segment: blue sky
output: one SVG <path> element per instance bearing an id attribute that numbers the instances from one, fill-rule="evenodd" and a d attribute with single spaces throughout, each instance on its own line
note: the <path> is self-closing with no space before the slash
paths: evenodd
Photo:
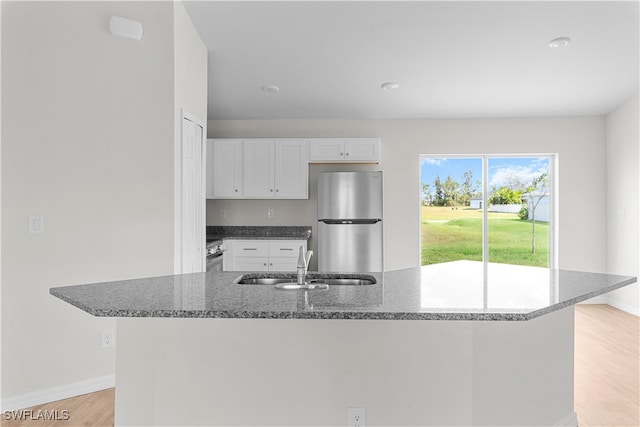
<path id="1" fill-rule="evenodd" d="M 510 177 L 515 177 L 525 184 L 529 183 L 543 172 L 548 172 L 549 162 L 548 158 L 530 157 L 489 157 L 489 187 L 494 186 L 498 188 L 506 183 Z M 482 158 L 461 158 L 457 157 L 449 158 L 422 156 L 421 161 L 421 182 L 432 184 L 438 174 L 442 182 L 450 175 L 461 185 L 464 181 L 464 174 L 465 170 L 471 170 L 474 183 L 482 180 Z"/>

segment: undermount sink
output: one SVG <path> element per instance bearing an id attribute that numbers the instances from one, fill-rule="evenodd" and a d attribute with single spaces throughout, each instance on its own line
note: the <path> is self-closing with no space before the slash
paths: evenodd
<path id="1" fill-rule="evenodd" d="M 282 283 L 286 283 L 290 282 L 295 281 L 295 278 L 276 278 L 266 277 L 252 278 L 248 278 L 241 276 L 233 282 L 235 283 L 245 285 L 276 285 Z"/>
<path id="2" fill-rule="evenodd" d="M 315 279 L 308 282 L 312 284 L 315 283 L 323 283 L 331 286 L 335 285 L 340 286 L 362 286 L 375 284 L 376 280 L 372 277 L 370 278 L 343 278 L 321 279 Z"/>
<path id="3" fill-rule="evenodd" d="M 306 283 L 311 286 L 315 285 L 346 286 L 361 286 L 372 285 L 377 283 L 376 279 L 370 275 L 348 274 L 330 274 L 308 273 Z M 240 276 L 233 282 L 242 285 L 271 285 L 273 286 L 285 284 L 295 284 L 296 280 L 296 275 L 292 273 L 251 273 Z"/>

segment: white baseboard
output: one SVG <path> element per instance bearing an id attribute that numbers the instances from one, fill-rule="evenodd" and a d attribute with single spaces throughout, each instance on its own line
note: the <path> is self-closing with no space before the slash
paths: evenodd
<path id="1" fill-rule="evenodd" d="M 588 300 L 578 304 L 606 304 L 626 312 L 633 315 L 640 317 L 640 308 L 619 301 L 605 295 L 603 295 Z"/>
<path id="2" fill-rule="evenodd" d="M 554 425 L 553 427 L 578 427 L 578 423 L 577 414 L 575 411 L 566 416 L 555 424 Z"/>
<path id="3" fill-rule="evenodd" d="M 606 300 L 606 304 L 610 305 L 621 310 L 634 315 L 640 317 L 640 308 L 624 303 L 609 297 L 607 297 Z"/>
<path id="4" fill-rule="evenodd" d="M 606 296 L 601 295 L 595 297 L 579 303 L 580 304 L 606 304 Z"/>
<path id="5" fill-rule="evenodd" d="M 115 374 L 74 383 L 37 391 L 13 397 L 2 399 L 0 403 L 0 408 L 1 412 L 26 408 L 41 404 L 55 401 L 110 388 L 115 387 Z"/>

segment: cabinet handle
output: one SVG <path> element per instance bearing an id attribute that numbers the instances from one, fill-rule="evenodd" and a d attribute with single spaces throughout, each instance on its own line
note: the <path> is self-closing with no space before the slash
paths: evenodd
<path id="1" fill-rule="evenodd" d="M 276 189 L 276 192 L 279 192 L 279 189 Z"/>
<path id="2" fill-rule="evenodd" d="M 349 153 L 347 151 L 346 156 L 349 156 Z"/>
<path id="3" fill-rule="evenodd" d="M 268 264 L 271 266 L 273 266 L 273 263 Z"/>
<path id="4" fill-rule="evenodd" d="M 273 189 L 270 189 L 270 192 L 273 192 Z"/>
<path id="5" fill-rule="evenodd" d="M 340 156 L 343 156 L 345 154 L 342 152 L 340 152 Z"/>
<path id="6" fill-rule="evenodd" d="M 244 251 L 255 251 L 258 249 L 256 248 L 243 248 Z"/>
<path id="7" fill-rule="evenodd" d="M 235 192 L 238 192 L 238 189 L 235 189 Z"/>
<path id="8" fill-rule="evenodd" d="M 267 266 L 267 263 L 262 264 L 265 266 Z"/>
<path id="9" fill-rule="evenodd" d="M 281 248 L 278 250 L 283 251 L 293 251 L 293 248 Z"/>

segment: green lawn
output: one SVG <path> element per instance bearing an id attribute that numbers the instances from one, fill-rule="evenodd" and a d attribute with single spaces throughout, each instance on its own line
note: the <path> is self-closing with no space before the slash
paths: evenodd
<path id="1" fill-rule="evenodd" d="M 422 207 L 421 225 L 422 265 L 432 264 L 458 260 L 482 260 L 482 212 L 479 210 L 464 208 L 455 209 L 438 207 Z M 549 234 L 548 223 L 536 221 L 536 254 L 531 254 L 532 222 L 520 220 L 516 214 L 489 213 L 489 262 L 547 267 L 549 254 Z"/>

